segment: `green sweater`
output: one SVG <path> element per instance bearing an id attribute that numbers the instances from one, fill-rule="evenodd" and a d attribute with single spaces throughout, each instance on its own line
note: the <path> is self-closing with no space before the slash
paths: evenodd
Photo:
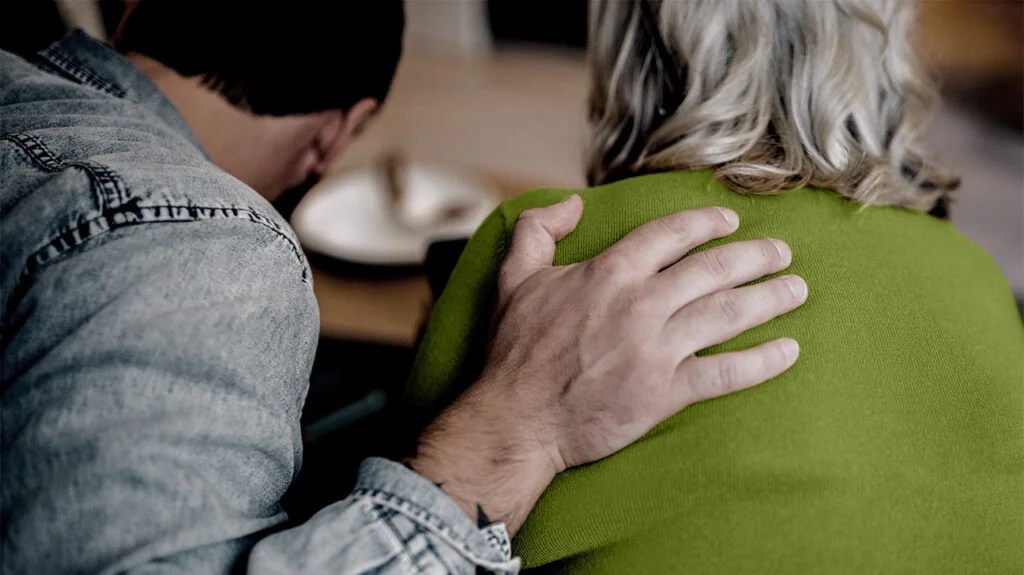
<path id="1" fill-rule="evenodd" d="M 781 377 L 753 389 L 689 407 L 654 429 L 637 443 L 602 461 L 560 474 L 544 494 L 513 543 L 528 567 L 545 566 L 555 572 L 606 573 L 945 573 L 1016 574 L 1024 572 L 1024 364 L 1021 323 L 1007 282 L 989 256 L 946 221 L 897 208 L 861 206 L 826 190 L 796 189 L 777 196 L 747 196 L 730 192 L 705 170 L 644 176 L 582 191 L 585 212 L 577 230 L 558 244 L 556 263 L 566 264 L 592 258 L 642 223 L 673 212 L 710 205 L 729 206 L 741 216 L 741 227 L 728 241 L 772 236 L 788 242 L 794 255 L 789 271 L 807 280 L 811 296 L 802 308 L 707 351 L 737 351 L 784 335 L 796 338 L 803 348 L 798 363 Z M 469 244 L 434 311 L 413 370 L 406 401 L 414 408 L 429 413 L 462 389 L 479 373 L 497 268 L 519 212 L 565 199 L 571 191 L 541 190 L 507 201 L 486 220 Z"/>

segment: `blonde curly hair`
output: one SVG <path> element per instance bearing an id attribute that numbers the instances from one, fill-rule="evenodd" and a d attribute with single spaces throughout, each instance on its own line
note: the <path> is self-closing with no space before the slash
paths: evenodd
<path id="1" fill-rule="evenodd" d="M 590 37 L 592 146 L 589 155 L 588 182 L 595 185 L 643 173 L 681 169 L 714 168 L 717 178 L 735 191 L 765 195 L 804 185 L 827 188 L 865 204 L 888 204 L 929 212 L 960 184 L 957 178 L 943 172 L 920 151 L 918 139 L 936 93 L 916 57 L 908 34 L 914 15 L 913 3 L 907 0 L 595 0 L 591 6 Z"/>

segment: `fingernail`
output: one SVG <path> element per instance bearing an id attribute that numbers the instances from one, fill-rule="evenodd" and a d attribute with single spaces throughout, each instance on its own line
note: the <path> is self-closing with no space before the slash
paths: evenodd
<path id="1" fill-rule="evenodd" d="M 806 298 L 808 290 L 807 291 L 807 286 L 804 280 L 798 276 L 790 275 L 783 278 L 787 286 L 795 299 L 802 301 Z"/>
<path id="2" fill-rule="evenodd" d="M 719 207 L 718 209 L 725 220 L 732 228 L 738 225 L 739 219 L 737 214 L 733 211 L 729 209 Z"/>
<path id="3" fill-rule="evenodd" d="M 791 251 L 786 243 L 776 239 L 770 239 L 771 243 L 777 251 L 779 256 L 784 263 L 788 265 L 791 260 Z"/>
<path id="4" fill-rule="evenodd" d="M 800 348 L 798 343 L 792 339 L 787 338 L 780 341 L 780 347 L 786 359 L 790 362 L 794 362 L 799 355 Z"/>

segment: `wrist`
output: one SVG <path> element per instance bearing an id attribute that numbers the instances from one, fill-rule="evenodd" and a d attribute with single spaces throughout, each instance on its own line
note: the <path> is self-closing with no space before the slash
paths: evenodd
<path id="1" fill-rule="evenodd" d="M 481 527 L 493 522 L 503 522 L 511 535 L 517 531 L 544 490 L 561 469 L 545 447 L 528 431 L 532 423 L 499 401 L 489 401 L 486 393 L 480 393 L 478 388 L 491 386 L 475 386 L 439 416 L 419 437 L 416 455 L 405 462 L 410 468 L 435 483 Z"/>

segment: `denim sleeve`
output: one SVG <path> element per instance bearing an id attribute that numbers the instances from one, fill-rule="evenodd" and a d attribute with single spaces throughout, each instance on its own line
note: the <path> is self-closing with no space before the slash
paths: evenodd
<path id="1" fill-rule="evenodd" d="M 374 460 L 363 467 L 358 490 L 349 498 L 328 507 L 306 524 L 282 531 L 287 519 L 278 502 L 297 473 L 301 460 L 300 415 L 318 332 L 317 310 L 304 263 L 286 236 L 245 218 L 216 220 L 125 226 L 52 260 L 32 277 L 4 322 L 14 328 L 3 342 L 2 450 L 0 571 L 4 573 L 230 573 L 246 567 L 254 573 L 472 572 L 477 564 L 496 571 L 516 571 L 500 526 L 481 531 L 432 485 L 397 464 Z"/>
<path id="2" fill-rule="evenodd" d="M 370 458 L 362 464 L 356 488 L 350 497 L 321 511 L 304 525 L 275 534 L 259 542 L 250 557 L 249 572 L 257 575 L 295 573 L 378 573 L 382 575 L 414 573 L 439 574 L 470 574 L 482 572 L 513 575 L 519 571 L 519 560 L 511 558 L 509 538 L 503 524 L 496 523 L 479 530 L 461 509 L 432 483 L 401 465 L 384 459 Z"/>

